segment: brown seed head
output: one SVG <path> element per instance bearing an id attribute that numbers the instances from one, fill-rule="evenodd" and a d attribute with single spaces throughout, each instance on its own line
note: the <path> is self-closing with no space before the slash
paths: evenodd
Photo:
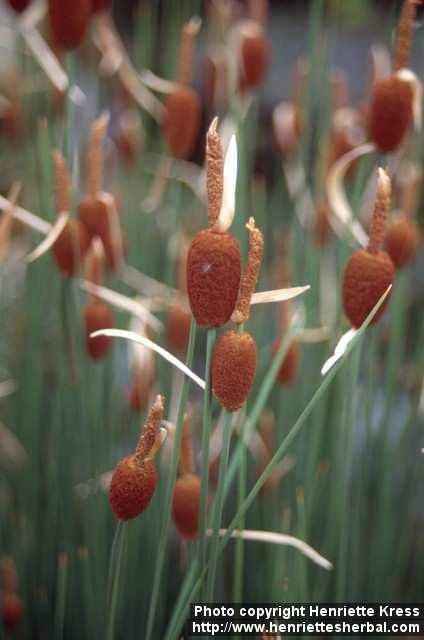
<path id="1" fill-rule="evenodd" d="M 185 352 L 188 342 L 192 317 L 190 311 L 181 304 L 175 303 L 168 310 L 166 327 L 168 343 L 173 350 L 177 352 Z"/>
<path id="2" fill-rule="evenodd" d="M 165 105 L 166 109 L 166 114 L 163 125 L 163 132 L 168 148 L 170 154 L 176 158 L 184 159 L 190 156 L 193 151 L 200 131 L 201 115 L 201 107 L 199 98 L 197 94 L 193 89 L 183 86 L 168 94 Z"/>
<path id="3" fill-rule="evenodd" d="M 281 386 L 287 386 L 293 383 L 296 378 L 299 368 L 301 351 L 299 343 L 297 341 L 293 341 L 290 345 L 278 372 L 277 381 Z M 275 342 L 273 350 L 275 354 L 277 352 L 280 346 L 280 338 Z"/>
<path id="4" fill-rule="evenodd" d="M 255 341 L 250 334 L 246 333 L 239 334 L 233 331 L 229 331 L 220 336 L 214 347 L 212 361 L 212 387 L 214 395 L 225 408 L 230 411 L 235 411 L 241 408 L 245 402 L 251 389 L 256 371 L 257 351 Z"/>
<path id="5" fill-rule="evenodd" d="M 257 23 L 252 21 L 245 24 L 240 31 L 240 62 L 241 66 L 240 75 L 240 87 L 242 91 L 255 89 L 262 84 L 268 69 L 270 56 L 270 45 L 262 27 Z"/>
<path id="6" fill-rule="evenodd" d="M 10 557 L 5 557 L 1 559 L 0 570 L 0 586 L 4 592 L 17 592 L 18 584 L 16 568 L 14 560 Z"/>
<path id="7" fill-rule="evenodd" d="M 109 10 L 111 6 L 112 2 L 112 0 L 91 0 L 92 10 L 92 14 L 97 13 L 101 11 Z"/>
<path id="8" fill-rule="evenodd" d="M 79 220 L 69 219 L 64 228 L 52 248 L 52 252 L 56 263 L 60 271 L 67 277 L 72 277 L 77 272 L 85 257 L 89 244 L 89 237 L 86 228 Z"/>
<path id="9" fill-rule="evenodd" d="M 222 147 L 220 138 L 217 130 L 218 118 L 214 118 L 207 133 L 206 155 L 207 167 L 207 189 L 208 211 L 208 222 L 210 227 L 214 226 L 218 219 L 222 205 L 223 193 L 223 168 L 224 164 Z"/>
<path id="10" fill-rule="evenodd" d="M 148 457 L 155 444 L 159 431 L 164 411 L 164 396 L 158 395 L 151 409 L 147 418 L 141 435 L 136 448 L 135 456 L 138 461 L 143 461 Z"/>
<path id="11" fill-rule="evenodd" d="M 393 74 L 387 78 L 378 81 L 373 85 L 367 118 L 369 137 L 378 147 L 380 151 L 385 153 L 394 151 L 401 145 L 413 121 L 413 108 L 414 92 L 412 83 L 397 74 Z"/>
<path id="12" fill-rule="evenodd" d="M 377 191 L 373 214 L 370 227 L 369 240 L 367 251 L 371 253 L 378 253 L 383 245 L 387 219 L 390 207 L 391 197 L 391 184 L 390 177 L 383 169 L 379 168 L 378 173 Z"/>
<path id="13" fill-rule="evenodd" d="M 389 226 L 385 238 L 385 249 L 392 260 L 396 269 L 399 269 L 411 263 L 414 259 L 417 253 L 421 237 L 420 231 L 418 226 L 414 221 L 403 215 L 399 215 L 395 219 Z"/>
<path id="14" fill-rule="evenodd" d="M 74 49 L 80 45 L 85 35 L 91 16 L 91 0 L 48 0 L 48 12 L 52 34 L 55 43 L 59 48 L 68 50 Z"/>
<path id="15" fill-rule="evenodd" d="M 251 217 L 246 226 L 249 233 L 249 249 L 247 265 L 241 278 L 240 287 L 236 306 L 231 318 L 234 323 L 240 324 L 248 320 L 249 316 L 251 298 L 255 289 L 259 275 L 263 254 L 263 236 L 260 230 L 256 228 L 254 218 Z"/>
<path id="16" fill-rule="evenodd" d="M 14 592 L 1 591 L 0 594 L 0 613 L 3 625 L 6 632 L 11 633 L 14 631 L 22 619 L 24 608 L 22 601 L 18 595 Z"/>
<path id="17" fill-rule="evenodd" d="M 200 479 L 197 475 L 191 474 L 186 474 L 177 480 L 174 488 L 172 512 L 175 524 L 181 536 L 188 540 L 193 540 L 198 538 L 201 485 Z"/>
<path id="18" fill-rule="evenodd" d="M 121 520 L 126 521 L 134 518 L 141 514 L 148 506 L 153 496 L 156 486 L 157 480 L 157 476 L 153 461 L 149 459 L 139 461 L 135 455 L 130 455 L 119 462 L 113 473 L 109 493 L 109 499 L 112 510 L 116 517 Z"/>
<path id="19" fill-rule="evenodd" d="M 123 240 L 120 225 L 119 216 L 113 196 L 102 192 L 95 198 L 87 196 L 81 201 L 78 207 L 78 216 L 80 220 L 84 225 L 88 233 L 90 241 L 97 236 L 102 240 L 105 252 L 107 266 L 112 269 L 116 270 L 121 262 L 123 250 Z"/>
<path id="20" fill-rule="evenodd" d="M 31 1 L 32 0 L 7 0 L 10 7 L 19 13 L 23 12 L 29 5 Z"/>
<path id="21" fill-rule="evenodd" d="M 235 307 L 239 289 L 241 273 L 241 259 L 239 243 L 228 233 L 216 233 L 209 229 L 198 233 L 192 241 L 187 258 L 187 288 L 191 310 L 196 321 L 202 327 L 219 327 L 228 321 Z"/>
<path id="22" fill-rule="evenodd" d="M 416 10 L 416 6 L 420 0 L 404 0 L 404 2 L 397 30 L 394 57 L 394 62 L 393 67 L 395 71 L 408 67 L 410 54 L 413 26 Z"/>
<path id="23" fill-rule="evenodd" d="M 343 279 L 343 308 L 353 327 L 357 328 L 361 326 L 367 317 L 389 286 L 393 283 L 395 272 L 393 263 L 389 255 L 383 251 L 372 253 L 366 250 L 359 250 L 350 257 L 345 267 Z M 373 319 L 372 324 L 376 322 L 384 312 L 388 300 L 388 296 Z"/>
<path id="24" fill-rule="evenodd" d="M 103 358 L 107 353 L 111 345 L 113 339 L 108 336 L 98 336 L 94 338 L 90 338 L 90 334 L 98 330 L 112 328 L 115 324 L 111 308 L 99 300 L 92 300 L 87 303 L 84 309 L 84 317 L 86 333 L 86 344 L 88 355 L 95 360 Z"/>

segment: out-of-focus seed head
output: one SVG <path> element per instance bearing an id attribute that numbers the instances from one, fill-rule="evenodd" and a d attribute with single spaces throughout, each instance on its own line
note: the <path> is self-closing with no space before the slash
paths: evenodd
<path id="1" fill-rule="evenodd" d="M 92 196 L 88 195 L 82 199 L 78 207 L 78 218 L 85 227 L 87 231 L 90 243 L 97 235 L 101 240 L 104 247 L 106 258 L 106 263 L 109 268 L 116 270 L 120 263 L 122 256 L 122 239 L 119 218 L 113 198 L 110 194 L 102 193 L 97 197 L 93 198 Z"/>
<path id="2" fill-rule="evenodd" d="M 79 220 L 69 219 L 62 232 L 52 247 L 52 252 L 56 263 L 60 271 L 67 277 L 71 277 L 77 272 L 79 267 L 82 263 L 86 254 L 89 244 L 89 236 L 85 227 Z"/>
<path id="3" fill-rule="evenodd" d="M 187 474 L 177 479 L 174 489 L 172 511 L 175 524 L 181 536 L 187 540 L 194 540 L 198 538 L 199 524 L 199 516 L 201 485 L 200 479 L 197 475 L 191 474 Z"/>
<path id="4" fill-rule="evenodd" d="M 276 106 L 273 112 L 273 130 L 275 139 L 281 152 L 286 155 L 294 153 L 298 147 L 303 128 L 302 115 L 301 109 L 298 105 L 283 101 Z"/>
<path id="5" fill-rule="evenodd" d="M 109 10 L 111 6 L 112 2 L 112 0 L 91 0 L 92 13 L 97 13 L 101 11 Z"/>
<path id="6" fill-rule="evenodd" d="M 188 342 L 190 330 L 191 318 L 192 318 L 191 313 L 180 304 L 177 303 L 171 306 L 168 311 L 167 317 L 166 328 L 168 343 L 173 350 L 180 353 L 185 352 Z"/>
<path id="7" fill-rule="evenodd" d="M 230 318 L 235 306 L 239 290 L 241 274 L 241 259 L 239 243 L 228 233 L 216 233 L 209 229 L 198 233 L 192 241 L 187 258 L 187 288 L 191 310 L 198 324 L 204 327 L 219 327 L 226 323 Z"/>
<path id="8" fill-rule="evenodd" d="M 368 129 L 370 140 L 376 144 L 380 151 L 385 153 L 395 151 L 402 143 L 413 122 L 414 110 L 413 111 L 414 91 L 412 83 L 402 77 L 398 72 L 384 79 L 377 82 L 373 85 L 368 113 Z"/>
<path id="9" fill-rule="evenodd" d="M 409 67 L 409 61 L 414 21 L 416 12 L 416 6 L 423 0 L 404 0 L 403 6 L 397 30 L 394 51 L 394 70 L 397 71 Z"/>
<path id="10" fill-rule="evenodd" d="M 18 584 L 16 568 L 14 560 L 10 557 L 5 557 L 1 559 L 0 568 L 0 585 L 3 591 L 8 592 L 16 592 L 17 590 Z"/>
<path id="11" fill-rule="evenodd" d="M 10 633 L 14 631 L 22 619 L 24 608 L 22 601 L 18 595 L 14 592 L 1 591 L 0 594 L 0 608 L 2 623 L 6 631 Z"/>
<path id="12" fill-rule="evenodd" d="M 268 70 L 270 58 L 270 44 L 262 26 L 253 21 L 246 21 L 240 27 L 239 35 L 240 49 L 240 88 L 242 91 L 249 90 L 254 90 L 262 84 Z"/>
<path id="13" fill-rule="evenodd" d="M 170 154 L 176 158 L 184 159 L 189 157 L 192 153 L 196 144 L 199 135 L 201 120 L 201 107 L 199 98 L 196 92 L 188 87 L 182 86 L 177 89 L 168 95 L 165 103 L 166 113 L 163 125 L 163 132 L 168 148 Z"/>
<path id="14" fill-rule="evenodd" d="M 96 331 L 103 329 L 113 328 L 114 324 L 114 320 L 112 312 L 109 306 L 99 300 L 93 299 L 87 303 L 84 309 L 84 317 L 86 333 L 86 341 L 87 351 L 90 357 L 95 360 L 103 358 L 109 350 L 112 342 L 112 338 L 108 336 L 98 336 L 90 339 L 90 334 Z"/>
<path id="15" fill-rule="evenodd" d="M 92 8 L 91 4 L 91 0 L 48 0 L 48 12 L 52 34 L 55 44 L 62 49 L 71 50 L 79 46 L 83 40 L 90 20 Z"/>
<path id="16" fill-rule="evenodd" d="M 399 269 L 411 263 L 414 259 L 417 253 L 421 237 L 420 231 L 418 226 L 414 221 L 403 215 L 399 215 L 388 227 L 385 239 L 385 249 L 392 260 L 396 269 Z"/>
<path id="17" fill-rule="evenodd" d="M 257 353 L 255 341 L 249 333 L 237 333 L 229 330 L 218 339 L 213 350 L 212 363 L 212 387 L 214 395 L 225 408 L 230 411 L 235 411 L 241 408 L 245 402 L 250 392 L 256 371 Z"/>
<path id="18" fill-rule="evenodd" d="M 7 0 L 9 6 L 17 12 L 20 13 L 24 11 L 30 4 L 32 0 Z"/>
<path id="19" fill-rule="evenodd" d="M 228 63 L 224 53 L 218 52 L 205 56 L 203 68 L 203 79 L 204 99 L 207 106 L 215 112 L 222 109 L 226 105 L 228 97 Z"/>
<path id="20" fill-rule="evenodd" d="M 154 494 L 157 481 L 157 475 L 153 461 L 149 459 L 142 461 L 138 461 L 135 455 L 130 455 L 119 462 L 113 473 L 109 493 L 109 498 L 111 507 L 113 512 L 118 519 L 125 521 L 135 518 L 143 512 L 148 506 Z"/>
<path id="21" fill-rule="evenodd" d="M 259 275 L 263 254 L 263 237 L 261 231 L 255 227 L 255 223 L 254 218 L 250 218 L 246 226 L 249 233 L 249 246 L 248 259 L 246 267 L 241 278 L 240 287 L 235 309 L 231 317 L 232 321 L 238 325 L 247 321 L 249 316 L 251 298 L 255 289 Z"/>
<path id="22" fill-rule="evenodd" d="M 142 141 L 142 126 L 139 113 L 133 109 L 128 109 L 120 118 L 117 132 L 115 138 L 115 142 L 123 162 L 126 166 L 130 166 L 134 164 L 138 152 Z"/>
<path id="23" fill-rule="evenodd" d="M 278 372 L 277 381 L 281 386 L 287 386 L 293 383 L 296 378 L 299 368 L 301 351 L 299 343 L 297 341 L 293 341 L 290 345 Z M 277 340 L 274 346 L 274 354 L 278 351 L 280 344 L 280 340 Z"/>
<path id="24" fill-rule="evenodd" d="M 160 395 L 158 395 L 150 410 L 137 445 L 135 455 L 138 460 L 142 461 L 153 456 L 151 455 L 152 451 L 156 452 L 155 446 L 164 412 L 164 398 Z"/>

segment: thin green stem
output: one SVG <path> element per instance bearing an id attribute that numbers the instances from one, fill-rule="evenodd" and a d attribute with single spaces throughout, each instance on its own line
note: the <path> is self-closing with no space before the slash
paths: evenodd
<path id="1" fill-rule="evenodd" d="M 209 475 L 209 459 L 211 426 L 211 365 L 213 348 L 216 336 L 216 329 L 209 329 L 207 333 L 206 361 L 205 368 L 205 389 L 203 407 L 202 444 L 202 463 L 200 513 L 199 515 L 200 523 L 199 532 L 200 530 L 199 550 L 200 566 L 204 567 L 206 563 L 206 549 L 207 541 L 206 537 L 207 521 L 207 508 Z"/>
<path id="2" fill-rule="evenodd" d="M 207 596 L 207 601 L 212 603 L 214 596 L 214 591 L 218 554 L 219 530 L 221 525 L 225 496 L 224 490 L 226 473 L 227 473 L 229 453 L 230 449 L 232 421 L 233 413 L 225 411 L 223 430 L 223 438 L 222 447 L 219 465 L 219 473 L 217 489 L 213 511 L 212 536 L 211 540 L 210 561 L 210 567 L 208 575 Z"/>
<path id="3" fill-rule="evenodd" d="M 151 640 L 154 627 L 155 615 L 159 596 L 162 573 L 165 560 L 167 536 L 171 517 L 172 502 L 173 492 L 177 474 L 179 455 L 181 445 L 182 431 L 189 387 L 189 379 L 185 376 L 183 382 L 175 432 L 174 443 L 165 492 L 163 508 L 163 516 L 157 550 L 157 557 L 153 582 L 147 625 L 146 636 L 146 640 Z M 191 367 L 194 353 L 196 330 L 196 324 L 192 319 L 186 358 L 187 367 Z"/>
<path id="4" fill-rule="evenodd" d="M 111 552 L 108 581 L 107 611 L 108 609 L 107 629 L 106 636 L 107 640 L 113 640 L 118 603 L 119 585 L 122 572 L 122 568 L 126 542 L 128 527 L 127 523 L 119 521 L 116 530 Z"/>

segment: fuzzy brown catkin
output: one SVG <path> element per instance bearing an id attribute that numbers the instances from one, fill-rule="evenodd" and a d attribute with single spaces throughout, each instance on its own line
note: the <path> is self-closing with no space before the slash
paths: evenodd
<path id="1" fill-rule="evenodd" d="M 155 443 L 162 419 L 164 410 L 164 401 L 163 396 L 158 395 L 150 411 L 145 424 L 136 449 L 135 454 L 136 459 L 142 461 L 148 456 Z"/>
<path id="2" fill-rule="evenodd" d="M 383 245 L 385 232 L 386 222 L 390 206 L 391 196 L 391 184 L 389 176 L 381 167 L 378 171 L 378 177 L 377 192 L 373 216 L 370 227 L 369 243 L 367 249 L 371 253 L 377 253 Z"/>
<path id="3" fill-rule="evenodd" d="M 244 272 L 241 279 L 238 297 L 235 309 L 231 317 L 232 321 L 238 324 L 245 322 L 249 318 L 249 314 L 251 298 L 257 283 L 263 255 L 263 237 L 261 231 L 255 227 L 255 223 L 254 218 L 250 218 L 246 226 L 249 232 L 249 248 L 248 261 Z"/>
<path id="4" fill-rule="evenodd" d="M 394 61 L 393 66 L 395 71 L 408 67 L 409 63 L 413 25 L 415 16 L 417 0 L 405 0 L 403 6 L 397 30 L 394 54 Z"/>
<path id="5" fill-rule="evenodd" d="M 221 142 L 217 129 L 218 118 L 215 118 L 212 123 L 207 134 L 206 158 L 207 162 L 207 190 L 208 212 L 208 222 L 211 227 L 215 224 L 219 216 L 222 204 L 223 194 L 223 152 Z"/>

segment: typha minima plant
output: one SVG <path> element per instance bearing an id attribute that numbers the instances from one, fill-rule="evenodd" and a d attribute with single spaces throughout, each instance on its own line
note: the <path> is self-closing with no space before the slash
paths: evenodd
<path id="1" fill-rule="evenodd" d="M 113 196 L 103 190 L 104 165 L 103 144 L 109 120 L 108 114 L 103 114 L 92 124 L 87 148 L 86 165 L 86 194 L 79 204 L 78 209 L 78 217 L 85 226 L 91 239 L 97 236 L 102 240 L 105 252 L 107 266 L 113 269 L 117 269 L 122 259 L 122 237 L 120 223 L 115 200 Z"/>
<path id="2" fill-rule="evenodd" d="M 393 284 L 395 273 L 394 266 L 389 254 L 384 251 L 383 247 L 388 214 L 390 209 L 391 195 L 391 180 L 382 168 L 378 169 L 377 190 L 370 230 L 368 246 L 364 249 L 359 250 L 350 257 L 345 267 L 343 277 L 343 305 L 346 315 L 353 326 L 360 327 L 376 303 L 387 289 Z M 371 322 L 376 322 L 383 313 L 386 305 L 385 301 Z"/>
<path id="3" fill-rule="evenodd" d="M 112 511 L 118 519 L 125 521 L 137 517 L 147 508 L 155 492 L 157 477 L 154 461 L 154 457 L 157 452 L 161 438 L 160 428 L 164 409 L 164 399 L 159 395 L 150 410 L 134 453 L 121 460 L 113 471 L 109 492 L 109 499 Z"/>
<path id="4" fill-rule="evenodd" d="M 182 538 L 188 540 L 193 540 L 197 539 L 199 530 L 199 516 L 200 494 L 201 485 L 199 476 L 195 473 L 193 455 L 193 446 L 189 423 L 190 417 L 186 416 L 184 423 L 182 436 L 179 466 L 179 476 L 175 484 L 173 496 L 173 517 L 175 525 Z"/>
<path id="5" fill-rule="evenodd" d="M 48 0 L 48 14 L 50 27 L 54 43 L 59 49 L 66 50 L 72 50 L 78 47 L 82 43 L 90 22 L 92 8 L 91 4 L 92 0 L 78 0 L 77 4 L 67 0 Z"/>
<path id="6" fill-rule="evenodd" d="M 200 19 L 193 18 L 183 26 L 181 34 L 177 83 L 176 87 L 167 95 L 165 105 L 166 113 L 163 125 L 163 133 L 170 155 L 179 158 L 186 158 L 190 156 L 197 141 L 200 128 L 201 112 L 200 100 L 198 94 L 190 85 L 192 73 L 194 50 L 197 35 L 200 28 Z"/>
<path id="7" fill-rule="evenodd" d="M 273 59 L 260 85 L 239 97 L 240 70 L 231 28 L 217 31 L 204 10 L 202 33 L 225 56 L 227 94 L 208 105 L 210 120 L 219 112 L 220 150 L 210 130 L 206 167 L 191 161 L 195 154 L 176 157 L 164 139 L 162 109 L 145 110 L 153 70 L 172 79 L 182 30 L 199 7 L 189 3 L 169 3 L 159 14 L 156 3 L 139 3 L 124 48 L 113 21 L 125 9 L 116 1 L 93 15 L 82 46 L 100 55 L 81 58 L 79 48 L 48 57 L 43 38 L 49 25 L 48 3 L 32 2 L 25 13 L 9 13 L 9 28 L 19 35 L 13 50 L 17 92 L 3 88 L 0 111 L 12 105 L 20 118 L 21 134 L 4 138 L 0 195 L 0 459 L 0 557 L 14 558 L 20 585 L 11 576 L 0 584 L 0 634 L 19 638 L 44 637 L 180 639 L 193 602 L 421 601 L 423 588 L 420 530 L 424 466 L 421 449 L 423 350 L 421 248 L 399 269 L 390 237 L 393 224 L 398 252 L 410 246 L 396 224 L 406 218 L 422 231 L 421 184 L 413 207 L 406 204 L 398 182 L 407 163 L 421 167 L 422 133 L 404 139 L 389 158 L 361 157 L 362 137 L 350 136 L 359 116 L 348 102 L 332 100 L 333 70 L 327 51 L 342 50 L 341 63 L 349 56 L 349 80 L 358 99 L 364 83 L 363 66 L 345 34 L 344 2 L 336 14 L 317 1 L 295 12 L 304 37 L 295 45 L 309 66 L 300 98 L 277 110 L 278 156 L 270 147 L 270 96 L 284 95 L 293 38 L 278 48 L 280 33 L 296 34 L 291 13 L 271 2 L 266 38 L 273 40 Z M 89 196 L 88 150 L 93 132 L 106 169 L 91 194 L 120 193 L 120 224 L 128 239 L 128 253 L 100 278 L 89 267 L 96 245 L 109 243 L 100 222 L 83 257 L 68 244 L 55 259 L 74 218 L 74 204 Z M 386 167 L 394 188 L 384 239 L 369 223 L 375 207 L 374 163 Z M 169 398 L 162 416 L 170 437 L 160 451 L 161 434 L 150 450 L 139 430 L 149 419 L 158 392 Z M 194 239 L 193 288 L 186 290 L 174 252 L 180 237 Z M 74 194 L 59 203 L 52 153 L 59 148 L 66 160 Z M 349 299 L 360 312 L 352 323 L 343 311 L 343 270 L 359 250 L 359 268 L 349 282 Z M 333 198 L 323 192 L 333 170 L 347 155 L 355 169 Z M 354 26 L 368 38 L 387 40 L 391 11 L 383 19 Z M 262 234 L 263 253 L 258 282 L 246 279 L 252 259 L 247 246 Z M 374 323 L 389 295 L 381 251 L 389 253 L 398 272 L 384 317 Z M 294 342 L 303 354 L 290 384 L 277 384 Z M 50 117 L 51 76 L 62 90 L 64 118 Z M 289 301 L 295 289 L 276 289 L 288 282 L 312 285 L 293 314 Z M 188 402 L 191 406 L 192 462 L 182 463 Z M 168 89 L 199 87 L 199 57 L 194 56 L 188 84 L 165 83 Z M 85 308 L 106 307 L 109 327 L 99 331 L 99 313 L 85 326 Z M 419 72 L 420 16 L 417 6 L 415 52 L 407 66 Z M 290 240 L 290 277 L 283 278 L 285 252 L 273 239 Z M 348 138 L 336 140 L 329 161 L 321 150 L 338 129 Z M 136 120 L 127 119 L 129 105 L 138 114 L 143 147 L 138 147 Z M 364 304 L 360 286 L 375 282 L 379 284 Z M 106 345 L 105 357 L 94 363 L 88 351 Z M 110 112 L 110 122 L 93 127 L 93 115 Z M 150 188 L 158 180 L 163 188 L 153 207 Z M 131 106 L 116 95 L 116 85 L 127 90 Z M 187 116 L 178 131 L 183 138 L 191 132 Z M 231 3 L 239 12 L 233 23 L 245 17 L 244 5 Z M 214 481 L 204 481 L 212 464 L 217 471 Z M 322 236 L 315 225 L 322 203 Z M 391 76 L 390 69 L 374 78 L 374 84 Z M 213 10 L 229 9 L 229 3 L 215 2 Z M 121 150 L 109 144 L 123 134 Z M 248 16 L 262 26 L 261 16 Z M 365 146 L 375 154 L 376 143 Z M 278 322 L 287 313 L 284 329 Z"/>
<path id="8" fill-rule="evenodd" d="M 414 19 L 417 5 L 421 0 L 404 0 L 403 7 L 396 35 L 393 59 L 393 69 L 391 75 L 375 82 L 371 90 L 370 103 L 368 109 L 367 121 L 370 140 L 374 142 L 380 151 L 386 153 L 396 151 L 403 142 L 415 119 L 420 115 L 421 83 L 409 67 L 409 59 Z"/>
<path id="9" fill-rule="evenodd" d="M 111 346 L 111 337 L 105 336 L 91 337 L 91 334 L 97 331 L 113 327 L 114 323 L 113 313 L 110 307 L 95 295 L 90 293 L 83 312 L 86 336 L 86 346 L 88 354 L 93 360 L 98 360 L 105 357 Z M 102 284 L 104 276 L 105 262 L 105 253 L 102 242 L 97 236 L 93 238 L 86 260 L 86 276 L 89 281 L 98 286 Z"/>

